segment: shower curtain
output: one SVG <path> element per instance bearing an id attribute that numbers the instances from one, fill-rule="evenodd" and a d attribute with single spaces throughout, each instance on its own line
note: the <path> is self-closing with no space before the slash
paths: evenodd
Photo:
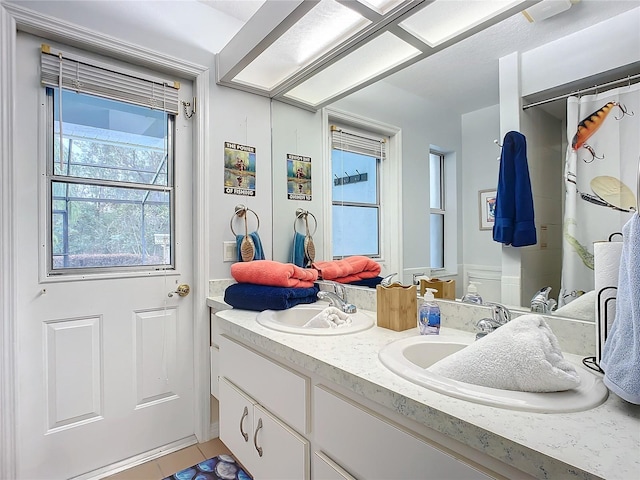
<path id="1" fill-rule="evenodd" d="M 640 83 L 614 89 L 603 93 L 580 97 L 569 97 L 567 101 L 567 148 L 564 173 L 565 197 L 563 228 L 563 247 L 562 286 L 558 300 L 559 307 L 571 302 L 583 292 L 594 290 L 593 253 L 593 242 L 608 240 L 611 235 L 622 230 L 623 226 L 634 212 L 624 211 L 637 206 L 637 179 L 640 156 Z M 613 240 L 622 240 L 619 236 Z"/>

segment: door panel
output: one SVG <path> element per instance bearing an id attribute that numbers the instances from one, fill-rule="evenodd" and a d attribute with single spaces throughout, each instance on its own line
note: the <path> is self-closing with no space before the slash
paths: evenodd
<path id="1" fill-rule="evenodd" d="M 46 378 L 47 433 L 52 433 L 61 428 L 70 428 L 89 421 L 99 420 L 102 416 L 102 404 L 103 386 L 101 366 L 101 317 L 89 317 L 81 319 L 72 319 L 44 322 L 44 354 Z"/>
<path id="2" fill-rule="evenodd" d="M 18 478 L 33 479 L 71 478 L 180 440 L 194 437 L 193 296 L 168 296 L 180 283 L 192 284 L 192 169 L 192 122 L 182 116 L 176 117 L 175 208 L 175 271 L 76 276 L 46 279 L 46 235 L 42 230 L 47 215 L 43 157 L 45 150 L 46 99 L 39 81 L 39 60 L 41 39 L 19 32 L 17 44 L 18 57 L 16 126 L 17 138 L 14 164 L 17 192 L 16 232 L 18 241 L 17 303 L 18 379 Z M 192 99 L 191 83 L 181 79 L 180 98 Z"/>

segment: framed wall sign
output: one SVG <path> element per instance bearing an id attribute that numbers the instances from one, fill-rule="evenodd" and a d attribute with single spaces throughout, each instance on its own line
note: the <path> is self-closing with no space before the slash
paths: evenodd
<path id="1" fill-rule="evenodd" d="M 491 230 L 495 222 L 496 196 L 497 192 L 494 188 L 489 190 L 479 190 L 479 226 L 480 230 Z"/>

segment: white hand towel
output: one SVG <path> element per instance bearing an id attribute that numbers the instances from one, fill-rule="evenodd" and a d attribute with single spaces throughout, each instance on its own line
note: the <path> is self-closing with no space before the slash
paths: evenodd
<path id="1" fill-rule="evenodd" d="M 596 291 L 592 290 L 578 297 L 569 303 L 551 313 L 557 315 L 591 321 L 595 321 L 595 311 Z"/>
<path id="2" fill-rule="evenodd" d="M 428 370 L 454 380 L 493 388 L 529 392 L 551 392 L 568 390 L 580 385 L 580 377 L 574 367 L 563 357 L 557 339 L 541 315 L 529 314 L 518 317 L 470 345 L 432 365 Z"/>
<path id="3" fill-rule="evenodd" d="M 352 321 L 349 315 L 343 312 L 339 309 L 335 307 L 327 307 L 308 321 L 303 327 L 314 328 L 337 328 L 351 324 Z"/>
<path id="4" fill-rule="evenodd" d="M 616 314 L 611 329 L 604 346 L 600 366 L 605 372 L 604 383 L 613 392 L 628 402 L 635 404 L 640 404 L 640 252 L 640 216 L 635 213 L 622 229 L 623 239 L 616 304 Z"/>

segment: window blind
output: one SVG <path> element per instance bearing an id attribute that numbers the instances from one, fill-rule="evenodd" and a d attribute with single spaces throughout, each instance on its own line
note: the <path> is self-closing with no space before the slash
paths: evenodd
<path id="1" fill-rule="evenodd" d="M 337 126 L 331 125 L 331 138 L 332 148 L 365 155 L 384 160 L 386 156 L 386 140 L 383 138 L 377 138 L 369 137 L 352 132 L 347 131 Z"/>
<path id="2" fill-rule="evenodd" d="M 60 87 L 59 77 L 62 72 L 62 88 L 72 90 L 76 92 L 89 94 L 164 111 L 177 115 L 179 111 L 179 102 L 178 98 L 179 82 L 167 82 L 155 79 L 146 79 L 120 71 L 116 71 L 86 60 L 75 58 L 58 52 L 52 53 L 48 45 L 43 44 L 41 56 L 41 82 L 43 86 Z"/>

